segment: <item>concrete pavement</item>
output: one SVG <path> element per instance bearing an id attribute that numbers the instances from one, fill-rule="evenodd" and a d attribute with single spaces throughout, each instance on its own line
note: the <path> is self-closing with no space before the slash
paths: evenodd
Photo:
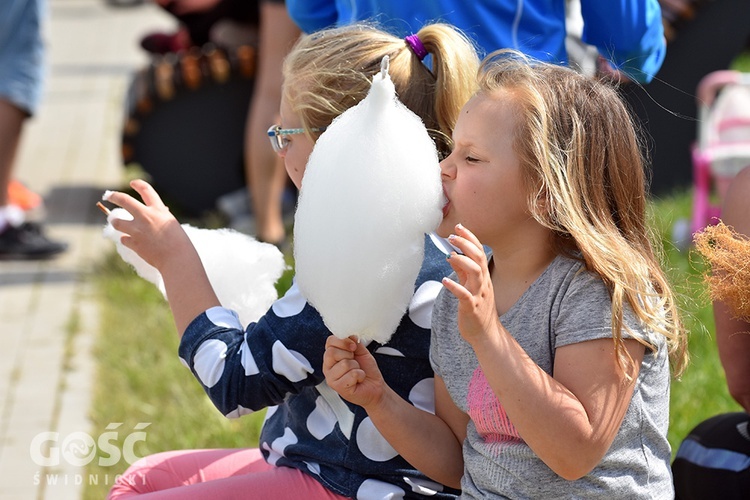
<path id="1" fill-rule="evenodd" d="M 99 329 L 98 306 L 88 279 L 99 256 L 112 247 L 100 236 L 104 216 L 93 206 L 104 190 L 120 187 L 122 180 L 119 137 L 123 120 L 125 95 L 132 73 L 147 64 L 147 57 L 138 46 L 139 37 L 148 31 L 174 28 L 173 21 L 151 4 L 115 7 L 104 0 L 49 0 L 49 14 L 46 28 L 48 47 L 48 78 L 40 112 L 25 128 L 16 175 L 34 190 L 45 196 L 47 229 L 51 236 L 69 242 L 69 250 L 57 259 L 44 262 L 0 261 L 0 499 L 78 499 L 87 480 L 80 460 L 69 453 L 78 445 L 85 444 L 89 435 L 95 440 L 106 429 L 92 429 L 88 416 L 91 389 L 95 375 L 91 349 Z"/>

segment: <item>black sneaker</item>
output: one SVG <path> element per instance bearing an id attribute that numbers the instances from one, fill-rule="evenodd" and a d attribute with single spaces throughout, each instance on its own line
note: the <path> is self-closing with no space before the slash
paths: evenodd
<path id="1" fill-rule="evenodd" d="M 17 227 L 9 225 L 0 233 L 0 260 L 29 259 L 47 259 L 64 251 L 68 248 L 66 243 L 51 240 L 44 235 L 41 227 L 38 223 L 26 222 Z"/>

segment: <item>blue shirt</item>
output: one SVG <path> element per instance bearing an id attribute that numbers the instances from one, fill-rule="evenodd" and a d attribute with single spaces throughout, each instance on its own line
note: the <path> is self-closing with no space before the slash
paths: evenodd
<path id="1" fill-rule="evenodd" d="M 327 385 L 321 368 L 326 339 L 331 334 L 317 311 L 302 296 L 295 284 L 258 322 L 243 328 L 234 312 L 220 307 L 209 309 L 190 323 L 181 341 L 178 355 L 186 362 L 217 408 L 228 417 L 236 417 L 268 407 L 260 439 L 260 447 L 267 461 L 271 464 L 296 468 L 313 477 L 334 492 L 348 497 L 364 499 L 401 498 L 454 498 L 458 492 L 430 480 L 417 471 L 398 455 L 375 428 L 364 409 L 345 401 Z M 372 343 L 367 347 L 373 354 L 388 385 L 402 397 L 416 406 L 434 413 L 434 375 L 429 361 L 430 327 L 433 301 L 442 287 L 440 279 L 452 272 L 443 253 L 427 238 L 424 261 L 415 285 L 415 295 L 399 326 L 387 344 Z M 353 276 L 352 287 L 356 293 L 356 280 Z"/>
<path id="2" fill-rule="evenodd" d="M 375 20 L 384 28 L 399 36 L 415 33 L 424 25 L 436 22 L 450 23 L 460 29 L 476 43 L 480 52 L 488 53 L 501 48 L 513 48 L 542 61 L 566 64 L 568 60 L 565 46 L 566 30 L 565 0 L 383 0 L 286 0 L 287 8 L 291 17 L 303 31 L 309 33 L 327 27 L 344 25 L 363 20 Z M 645 83 L 651 81 L 663 63 L 666 51 L 660 4 L 656 0 L 581 0 L 581 12 L 584 22 L 582 41 L 595 47 L 616 68 L 638 82 Z"/>

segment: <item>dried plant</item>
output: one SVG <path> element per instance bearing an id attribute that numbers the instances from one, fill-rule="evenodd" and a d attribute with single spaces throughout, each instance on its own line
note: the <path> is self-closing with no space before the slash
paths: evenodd
<path id="1" fill-rule="evenodd" d="M 720 221 L 717 225 L 710 225 L 695 235 L 694 239 L 697 251 L 704 257 L 710 266 L 710 270 L 705 273 L 711 299 L 725 303 L 735 317 L 750 321 L 750 239 L 734 230 Z"/>

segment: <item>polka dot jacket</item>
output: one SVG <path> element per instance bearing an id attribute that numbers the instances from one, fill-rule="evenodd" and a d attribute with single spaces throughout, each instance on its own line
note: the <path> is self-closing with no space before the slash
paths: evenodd
<path id="1" fill-rule="evenodd" d="M 226 417 L 233 418 L 268 407 L 259 446 L 270 464 L 296 468 L 312 476 L 335 493 L 358 499 L 409 498 L 454 498 L 458 492 L 430 480 L 410 466 L 383 438 L 361 407 L 346 402 L 325 383 L 322 366 L 325 342 L 330 333 L 319 314 L 301 295 L 295 284 L 260 320 L 244 329 L 233 311 L 218 307 L 210 309 L 193 320 L 184 334 L 179 349 L 180 359 L 188 365 L 215 405 Z M 428 359 L 432 305 L 441 287 L 441 279 L 451 272 L 443 252 L 426 238 L 425 257 L 408 310 L 390 341 L 383 346 L 373 341 L 368 347 L 376 359 L 386 381 L 399 395 L 417 407 L 434 412 L 434 376 Z"/>

